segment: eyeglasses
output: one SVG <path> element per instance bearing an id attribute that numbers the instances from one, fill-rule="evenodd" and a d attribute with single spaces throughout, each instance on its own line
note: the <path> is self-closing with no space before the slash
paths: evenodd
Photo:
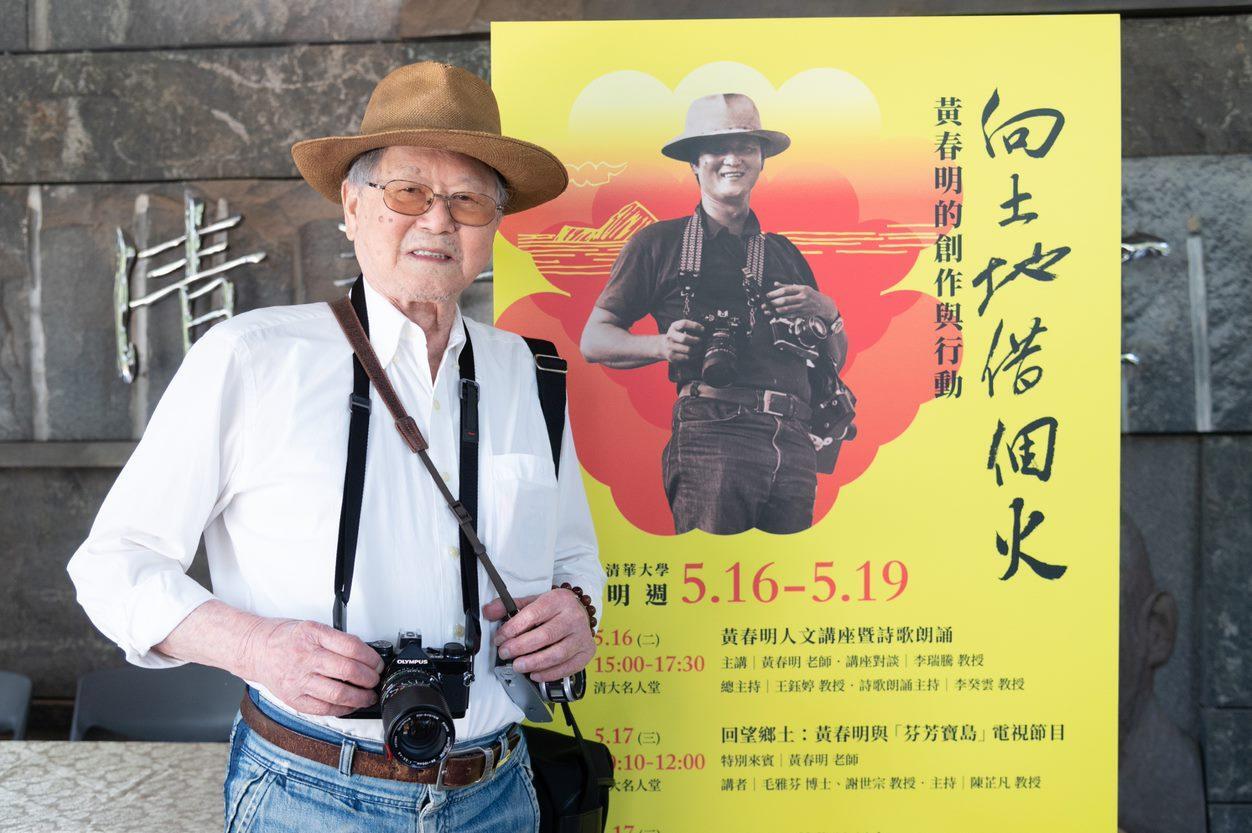
<path id="1" fill-rule="evenodd" d="M 410 216 L 419 216 L 430 210 L 436 198 L 443 200 L 446 204 L 453 220 L 460 224 L 470 226 L 485 226 L 504 208 L 487 195 L 470 192 L 460 192 L 447 195 L 435 193 L 430 187 L 420 183 L 404 180 L 392 180 L 382 184 L 367 182 L 368 186 L 382 190 L 384 203 L 393 211 Z"/>

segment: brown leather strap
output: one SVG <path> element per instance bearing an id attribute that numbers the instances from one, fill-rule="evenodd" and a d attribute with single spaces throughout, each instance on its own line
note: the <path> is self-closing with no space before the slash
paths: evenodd
<path id="1" fill-rule="evenodd" d="M 352 306 L 350 298 L 346 296 L 330 303 L 330 307 L 370 380 L 394 419 L 397 429 L 406 443 L 414 453 L 427 449 L 428 445 L 416 423 L 408 414 L 387 377 Z"/>
<path id="2" fill-rule="evenodd" d="M 367 374 L 395 419 L 397 428 L 413 452 L 417 454 L 456 518 L 459 528 L 469 541 L 475 556 L 485 569 L 509 616 L 516 615 L 518 608 L 502 578 L 488 556 L 475 528 L 475 521 L 463 504 L 452 495 L 446 483 L 426 451 L 429 447 L 416 424 L 408 415 L 390 383 L 370 344 L 348 296 L 330 303 L 330 307 Z"/>
<path id="3" fill-rule="evenodd" d="M 811 407 L 796 396 L 779 391 L 751 388 L 716 388 L 699 381 L 692 381 L 683 385 L 679 392 L 680 396 L 686 396 L 726 401 L 750 407 L 761 413 L 787 418 L 794 418 L 804 422 L 810 421 L 812 414 Z"/>
<path id="4" fill-rule="evenodd" d="M 507 760 L 519 742 L 520 732 L 515 724 L 504 738 L 488 746 L 463 753 L 450 755 L 444 761 L 441 781 L 439 765 L 418 769 L 411 768 L 387 756 L 358 749 L 353 753 L 351 772 L 356 775 L 432 785 L 438 783 L 443 788 L 457 788 L 471 785 L 488 777 Z M 340 765 L 340 745 L 309 737 L 281 725 L 267 716 L 245 695 L 240 706 L 243 722 L 266 741 L 297 756 L 337 769 Z"/>

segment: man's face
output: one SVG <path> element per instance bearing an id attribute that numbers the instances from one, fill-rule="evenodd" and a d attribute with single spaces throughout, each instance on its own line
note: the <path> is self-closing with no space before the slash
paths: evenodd
<path id="1" fill-rule="evenodd" d="M 493 237 L 501 219 L 499 214 L 485 226 L 465 226 L 453 220 L 445 201 L 435 198 L 428 212 L 414 217 L 399 213 L 385 205 L 383 190 L 366 186 L 354 186 L 345 180 L 341 189 L 347 237 L 354 242 L 358 263 L 379 292 L 399 302 L 443 302 L 456 299 L 490 261 Z M 458 153 L 411 146 L 387 147 L 370 181 L 382 185 L 401 178 L 429 186 L 437 194 L 472 192 L 498 198 L 497 182 L 494 172 L 480 161 Z"/>
<path id="2" fill-rule="evenodd" d="M 702 193 L 715 199 L 734 201 L 746 198 L 755 184 L 763 167 L 764 159 L 760 142 L 755 138 L 747 136 L 728 136 L 709 139 L 701 144 L 699 156 L 690 164 L 700 184 Z"/>

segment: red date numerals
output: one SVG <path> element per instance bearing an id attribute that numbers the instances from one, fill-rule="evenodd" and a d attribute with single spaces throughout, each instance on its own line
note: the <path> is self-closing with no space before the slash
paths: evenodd
<path id="1" fill-rule="evenodd" d="M 699 673 L 705 670 L 705 657 L 698 655 L 663 655 L 659 656 L 627 655 L 623 656 L 609 655 L 598 655 L 593 659 L 595 673 L 600 674 L 622 673 L 633 674 L 650 672 L 655 673 Z"/>
<path id="2" fill-rule="evenodd" d="M 723 571 L 729 578 L 729 595 L 725 597 L 711 590 L 703 577 L 705 564 L 701 562 L 684 564 L 683 581 L 685 592 L 681 599 L 686 604 L 709 603 L 744 603 L 750 600 L 767 604 L 775 601 L 782 596 L 806 594 L 814 602 L 823 603 L 833 601 L 891 601 L 899 597 L 907 588 L 909 577 L 907 566 L 900 560 L 890 560 L 877 569 L 867 560 L 858 567 L 859 581 L 852 580 L 859 595 L 841 591 L 834 574 L 836 562 L 826 561 L 813 563 L 811 581 L 801 583 L 782 583 L 778 576 L 782 571 L 775 562 L 768 562 L 758 568 L 748 581 L 745 572 L 752 569 L 736 561 Z M 884 599 L 880 594 L 891 592 Z"/>
<path id="3" fill-rule="evenodd" d="M 613 756 L 615 769 L 619 771 L 640 771 L 649 770 L 672 771 L 689 771 L 704 770 L 706 763 L 705 757 L 702 753 L 689 754 L 668 754 L 646 755 L 639 753 Z"/>

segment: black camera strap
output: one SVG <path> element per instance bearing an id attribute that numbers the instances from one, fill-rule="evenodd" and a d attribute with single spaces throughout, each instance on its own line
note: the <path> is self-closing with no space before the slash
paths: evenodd
<path id="1" fill-rule="evenodd" d="M 347 454 L 337 547 L 335 579 L 335 598 L 333 612 L 333 626 L 340 631 L 346 631 L 346 608 L 351 591 L 363 495 L 366 456 L 371 406 L 369 391 L 369 378 L 360 360 L 353 355 L 353 390 L 349 397 L 350 417 Z M 367 307 L 362 286 L 362 279 L 358 278 L 350 291 L 350 302 L 361 328 L 368 338 L 369 328 Z"/>
<path id="2" fill-rule="evenodd" d="M 682 315 L 684 319 L 692 319 L 692 306 L 699 283 L 703 266 L 704 226 L 702 219 L 703 207 L 698 207 L 688 219 L 684 228 L 679 264 L 678 283 L 682 300 Z M 762 301 L 765 264 L 765 234 L 759 231 L 749 237 L 746 244 L 746 263 L 742 270 L 748 321 L 749 338 L 755 328 L 757 308 Z"/>
<path id="3" fill-rule="evenodd" d="M 460 415 L 459 498 L 470 523 L 458 523 L 461 588 L 465 617 L 466 646 L 472 655 L 476 655 L 481 641 L 481 625 L 478 605 L 479 591 L 476 552 L 467 532 L 467 528 L 472 532 L 476 531 L 476 520 L 478 516 L 479 434 L 478 416 L 479 388 L 475 375 L 472 342 L 466 327 L 465 342 L 459 355 L 460 383 Z M 481 557 L 486 558 L 485 549 Z"/>

